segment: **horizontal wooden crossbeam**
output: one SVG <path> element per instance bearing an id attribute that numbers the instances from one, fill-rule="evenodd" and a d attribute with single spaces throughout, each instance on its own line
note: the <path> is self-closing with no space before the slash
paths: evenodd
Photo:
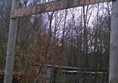
<path id="1" fill-rule="evenodd" d="M 54 1 L 46 3 L 35 5 L 27 7 L 16 9 L 11 11 L 10 17 L 13 18 L 21 17 L 26 16 L 37 14 L 39 14 L 47 12 L 55 11 L 64 9 L 76 7 L 86 5 L 98 3 L 103 2 L 105 2 L 105 0 L 57 0 L 59 1 Z"/>

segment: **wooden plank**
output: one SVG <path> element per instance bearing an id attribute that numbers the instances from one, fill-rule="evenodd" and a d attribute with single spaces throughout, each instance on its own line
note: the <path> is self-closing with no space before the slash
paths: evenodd
<path id="1" fill-rule="evenodd" d="M 55 11 L 64 9 L 76 7 L 86 5 L 98 3 L 103 2 L 105 2 L 105 0 L 57 0 L 59 1 L 54 1 L 42 4 L 35 5 L 23 8 L 21 8 L 14 10 L 11 11 L 10 17 L 13 18 L 19 17 L 32 15 L 37 14 L 39 14 L 47 12 Z"/>

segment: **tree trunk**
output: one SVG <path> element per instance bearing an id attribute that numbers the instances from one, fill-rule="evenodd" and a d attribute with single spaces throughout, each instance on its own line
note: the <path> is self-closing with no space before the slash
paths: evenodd
<path id="1" fill-rule="evenodd" d="M 15 51 L 15 45 L 16 41 L 17 27 L 17 23 L 18 21 L 17 20 L 19 19 L 15 18 L 14 19 L 10 19 L 10 23 L 9 34 L 8 43 L 7 52 L 6 63 L 5 68 L 5 72 L 4 83 L 12 83 L 12 78 L 13 80 L 12 76 L 13 66 Z M 18 8 L 19 0 L 12 0 L 12 6 L 11 10 L 13 10 L 17 8 Z"/>
<path id="2" fill-rule="evenodd" d="M 111 37 L 110 42 L 110 61 L 109 65 L 110 63 L 109 72 L 109 83 L 118 83 L 118 0 L 114 1 L 113 0 L 112 7 L 111 23 L 111 34 L 110 39 Z"/>

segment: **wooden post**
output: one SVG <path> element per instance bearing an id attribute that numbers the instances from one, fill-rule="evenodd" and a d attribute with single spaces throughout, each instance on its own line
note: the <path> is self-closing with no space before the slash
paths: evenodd
<path id="1" fill-rule="evenodd" d="M 113 0 L 112 7 L 111 23 L 111 29 L 110 44 L 110 60 L 109 65 L 110 63 L 109 72 L 109 83 L 118 83 L 118 0 L 114 1 Z"/>
<path id="2" fill-rule="evenodd" d="M 17 27 L 18 18 L 13 18 L 15 19 L 10 19 L 9 31 L 8 42 L 7 52 L 6 61 L 5 70 L 4 83 L 12 83 L 12 78 L 13 80 L 12 76 L 13 66 L 15 51 L 15 45 L 16 41 Z M 17 8 L 18 8 L 19 2 L 19 0 L 12 0 L 12 6 L 11 10 L 13 10 Z"/>

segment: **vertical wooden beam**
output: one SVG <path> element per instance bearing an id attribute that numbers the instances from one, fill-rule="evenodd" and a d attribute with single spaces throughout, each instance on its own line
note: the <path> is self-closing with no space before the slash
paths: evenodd
<path id="1" fill-rule="evenodd" d="M 110 61 L 109 65 L 110 63 L 109 72 L 109 83 L 118 83 L 118 0 L 114 1 L 112 3 L 112 8 L 111 23 L 111 28 L 110 43 Z"/>
<path id="2" fill-rule="evenodd" d="M 13 80 L 12 76 L 13 66 L 15 51 L 15 45 L 16 41 L 17 27 L 18 18 L 13 18 L 15 19 L 10 19 L 9 31 L 8 42 L 8 46 L 7 44 L 8 48 L 7 46 L 7 52 L 6 61 L 5 70 L 4 83 L 12 83 L 12 78 Z M 12 6 L 11 10 L 13 10 L 17 8 L 18 8 L 19 2 L 19 0 L 12 0 Z"/>

